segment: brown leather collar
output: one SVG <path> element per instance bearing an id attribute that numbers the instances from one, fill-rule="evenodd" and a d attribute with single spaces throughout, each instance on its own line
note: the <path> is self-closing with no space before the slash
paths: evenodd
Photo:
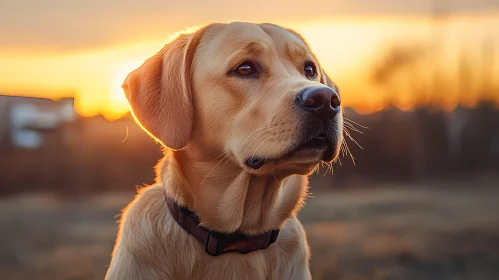
<path id="1" fill-rule="evenodd" d="M 276 241 L 279 234 L 279 229 L 270 231 L 260 235 L 252 236 L 247 236 L 241 233 L 226 234 L 210 230 L 200 225 L 199 219 L 195 213 L 184 207 L 178 205 L 171 197 L 167 196 L 165 191 L 165 196 L 168 207 L 171 214 L 177 223 L 188 233 L 194 237 L 205 246 L 205 251 L 212 256 L 217 256 L 223 253 L 230 252 L 238 252 L 244 254 L 257 250 L 267 248 L 268 246 Z"/>

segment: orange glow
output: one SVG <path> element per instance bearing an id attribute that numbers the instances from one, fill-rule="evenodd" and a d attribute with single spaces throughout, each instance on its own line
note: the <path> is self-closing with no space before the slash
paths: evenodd
<path id="1" fill-rule="evenodd" d="M 128 43 L 96 49 L 83 50 L 78 52 L 50 53 L 32 50 L 28 53 L 0 49 L 0 94 L 24 95 L 57 99 L 61 97 L 74 96 L 76 109 L 79 114 L 87 117 L 102 113 L 108 120 L 115 120 L 127 112 L 129 107 L 121 86 L 128 73 L 140 66 L 143 61 L 158 51 L 167 41 L 167 35 L 145 41 Z M 279 23 L 297 31 L 305 37 L 327 72 L 338 84 L 343 94 L 343 104 L 354 108 L 362 114 L 382 110 L 387 104 L 387 100 L 391 100 L 392 104 L 404 110 L 409 110 L 417 104 L 418 99 L 405 85 L 394 91 L 393 96 L 387 96 L 383 86 L 376 87 L 370 81 L 369 75 L 376 58 L 394 42 L 402 42 L 409 44 L 430 38 L 433 31 L 431 21 L 422 19 L 361 20 L 347 19 L 301 23 Z M 472 37 L 463 37 L 459 34 L 480 35 L 475 32 L 478 24 L 485 24 L 478 19 L 461 18 L 457 17 L 446 24 L 447 32 L 440 61 L 446 72 L 456 76 L 456 58 L 463 48 L 469 50 L 474 60 L 471 65 L 483 63 L 476 57 L 480 55 L 472 52 L 478 48 L 473 42 L 482 42 Z M 453 79 L 447 81 L 451 84 L 435 99 L 445 110 L 452 110 L 458 103 L 475 104 L 481 99 L 485 98 L 499 101 L 499 97 L 487 92 L 480 92 L 476 85 L 473 92 L 461 97 L 458 93 L 458 87 Z M 499 20 L 492 16 L 485 23 L 490 30 L 499 29 Z M 480 31 L 484 38 L 498 42 L 499 38 L 495 33 L 486 34 L 481 28 Z M 407 72 L 402 84 L 412 79 L 411 72 Z M 497 54 L 492 64 L 499 65 Z M 492 68 L 491 72 L 496 73 L 499 69 Z M 491 83 L 498 82 L 492 79 Z"/>
<path id="2" fill-rule="evenodd" d="M 111 91 L 111 100 L 109 110 L 107 117 L 109 119 L 116 119 L 120 117 L 129 111 L 129 105 L 122 88 L 122 85 L 128 74 L 137 68 L 141 65 L 143 61 L 138 60 L 136 61 L 130 61 L 120 64 L 115 71 Z"/>

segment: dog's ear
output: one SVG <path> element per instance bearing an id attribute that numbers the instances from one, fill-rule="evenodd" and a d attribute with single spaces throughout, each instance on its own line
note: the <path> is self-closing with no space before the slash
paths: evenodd
<path id="1" fill-rule="evenodd" d="M 327 87 L 331 87 L 335 84 L 332 81 L 323 69 L 321 69 L 321 77 L 320 82 L 325 85 L 329 86 Z"/>
<path id="2" fill-rule="evenodd" d="M 336 91 L 336 92 L 339 96 L 339 91 L 336 85 L 329 77 L 325 72 L 324 70 L 321 70 L 321 77 L 320 82 L 325 85 L 326 85 Z"/>
<path id="3" fill-rule="evenodd" d="M 140 67 L 129 74 L 122 85 L 134 116 L 143 128 L 154 138 L 171 149 L 181 149 L 186 145 L 190 138 L 193 125 L 193 111 L 191 85 L 191 67 L 195 51 L 204 30 L 202 29 L 194 33 L 181 35 L 166 45 L 155 55 L 144 62 Z"/>

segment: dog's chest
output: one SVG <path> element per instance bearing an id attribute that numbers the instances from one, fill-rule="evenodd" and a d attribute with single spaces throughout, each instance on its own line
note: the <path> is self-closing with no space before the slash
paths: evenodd
<path id="1" fill-rule="evenodd" d="M 260 258 L 251 256 L 245 256 L 243 257 L 233 254 L 222 257 L 216 257 L 216 259 L 210 258 L 204 258 L 195 264 L 196 268 L 194 268 L 192 276 L 190 279 L 240 279 L 244 280 L 257 279 L 281 279 L 279 278 L 275 278 L 269 266 L 270 262 L 268 261 L 261 261 L 267 258 L 260 256 Z"/>
<path id="2" fill-rule="evenodd" d="M 214 257 L 206 255 L 199 258 L 194 264 L 191 275 L 188 279 L 206 280 L 211 279 L 239 279 L 243 280 L 266 279 L 304 279 L 304 272 L 308 271 L 303 262 L 298 261 L 297 256 L 289 257 L 276 250 L 270 252 L 254 252 L 244 255 L 237 253 L 230 253 L 226 255 Z"/>

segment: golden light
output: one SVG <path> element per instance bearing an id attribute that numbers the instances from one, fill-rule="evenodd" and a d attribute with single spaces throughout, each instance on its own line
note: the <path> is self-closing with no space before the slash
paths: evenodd
<path id="1" fill-rule="evenodd" d="M 129 111 L 129 106 L 123 90 L 122 85 L 126 78 L 128 74 L 139 67 L 143 62 L 142 60 L 133 60 L 118 64 L 116 68 L 115 72 L 111 86 L 112 86 L 111 90 L 110 103 L 109 109 L 107 111 L 106 118 L 111 120 L 116 119 L 120 117 Z"/>
<path id="2" fill-rule="evenodd" d="M 108 120 L 117 120 L 129 111 L 129 106 L 121 86 L 127 75 L 141 65 L 143 61 L 161 49 L 163 45 L 179 33 L 173 33 L 170 37 L 166 32 L 161 35 L 156 35 L 147 40 L 125 42 L 117 45 L 109 45 L 101 48 L 83 49 L 66 52 L 46 53 L 42 51 L 20 52 L 0 49 L 0 94 L 21 95 L 57 99 L 63 97 L 75 96 L 75 110 L 82 116 L 89 117 L 101 114 Z M 367 113 L 381 110 L 387 106 L 386 87 L 380 86 L 375 88 L 369 81 L 374 59 L 395 42 L 403 42 L 407 44 L 431 39 L 432 23 L 424 18 L 399 18 L 362 20 L 344 19 L 327 19 L 309 22 L 280 22 L 284 26 L 294 29 L 305 37 L 328 74 L 338 85 L 344 94 L 342 102 L 345 106 L 353 107 L 359 112 Z M 481 89 L 479 83 L 488 72 L 488 87 L 496 86 L 497 82 L 492 77 L 497 76 L 499 56 L 489 56 L 485 59 L 481 58 L 483 37 L 499 27 L 499 16 L 489 17 L 482 19 L 455 18 L 447 22 L 447 37 L 442 41 L 447 43 L 438 62 L 445 72 L 456 74 L 459 67 L 457 58 L 465 51 L 470 53 L 470 69 L 474 77 L 470 78 L 476 84 L 469 84 L 474 93 L 459 96 L 459 84 L 449 79 L 444 92 L 439 93 L 438 100 L 445 109 L 451 110 L 460 102 L 472 107 L 479 100 L 485 98 L 497 100 L 496 92 Z M 415 91 L 404 87 L 400 87 L 390 95 L 391 104 L 406 110 L 414 107 L 420 98 Z M 494 52 L 499 52 L 498 37 L 490 36 Z M 199 27 L 191 27 L 180 33 L 191 32 Z M 480 26 L 489 31 L 476 32 Z M 482 70 L 491 68 L 486 72 Z"/>

